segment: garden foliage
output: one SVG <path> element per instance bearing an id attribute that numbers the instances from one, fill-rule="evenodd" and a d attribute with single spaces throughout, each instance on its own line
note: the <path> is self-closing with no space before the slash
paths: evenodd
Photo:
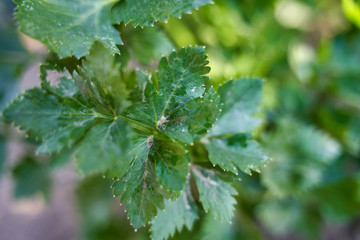
<path id="1" fill-rule="evenodd" d="M 102 239 L 100 226 L 106 226 L 118 233 L 113 221 L 119 221 L 109 209 L 111 195 L 118 198 L 135 230 L 148 225 L 153 240 L 167 239 L 177 233 L 209 239 L 262 239 L 257 220 L 276 234 L 295 232 L 308 236 L 318 236 L 323 221 L 351 221 L 360 211 L 359 185 L 360 119 L 359 67 L 360 37 L 357 29 L 345 20 L 339 9 L 355 24 L 359 24 L 357 1 L 343 0 L 342 5 L 334 1 L 272 1 L 252 1 L 218 0 L 214 5 L 208 0 L 97 0 L 16 0 L 15 16 L 20 31 L 44 44 L 49 51 L 40 67 L 41 84 L 20 94 L 5 107 L 14 94 L 16 74 L 33 57 L 16 41 L 11 41 L 12 51 L 0 48 L 0 55 L 6 57 L 16 51 L 25 56 L 16 64 L 6 61 L 0 63 L 1 77 L 0 104 L 3 120 L 20 128 L 37 147 L 36 154 L 47 161 L 39 161 L 35 156 L 26 156 L 12 171 L 16 182 L 15 195 L 21 197 L 40 191 L 50 200 L 51 172 L 72 159 L 79 174 L 85 177 L 77 192 L 86 231 L 90 239 Z M 342 24 L 324 20 L 320 14 L 336 12 Z M 305 14 L 293 22 L 285 12 L 295 8 Z M 101 219 L 90 211 L 93 205 L 102 205 L 105 218 Z M 0 136 L 0 155 L 5 156 L 5 137 Z M 0 174 L 7 165 L 0 157 Z M 267 81 L 257 77 L 242 76 L 265 76 Z M 112 187 L 112 194 L 103 189 Z M 185 227 L 193 232 L 182 231 Z M 96 178 L 100 175 L 107 179 Z"/>

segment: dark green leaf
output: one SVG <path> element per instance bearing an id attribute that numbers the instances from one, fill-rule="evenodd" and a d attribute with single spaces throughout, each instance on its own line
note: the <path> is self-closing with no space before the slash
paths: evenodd
<path id="1" fill-rule="evenodd" d="M 155 161 L 156 165 L 156 173 L 160 183 L 168 189 L 173 190 L 182 190 L 186 181 L 186 177 L 188 174 L 188 170 L 190 163 L 190 156 L 185 148 L 181 145 L 177 143 L 168 140 L 160 141 L 154 140 L 153 148 L 154 154 L 152 157 Z"/>
<path id="2" fill-rule="evenodd" d="M 120 53 L 116 45 L 122 43 L 119 33 L 112 26 L 110 18 L 110 8 L 119 0 L 101 0 L 97 1 L 87 0 L 49 0 L 45 1 L 41 0 L 16 0 L 17 6 L 16 16 L 21 30 L 26 34 L 43 42 L 51 51 L 56 52 L 61 58 L 73 55 L 79 58 L 87 54 L 95 41 L 99 41 L 103 43 L 106 48 L 110 49 L 112 53 Z"/>
<path id="3" fill-rule="evenodd" d="M 181 18 L 182 13 L 189 13 L 193 9 L 197 9 L 201 6 L 206 5 L 213 2 L 210 0 L 181 0 L 183 1 L 176 0 L 149 0 L 151 1 L 143 0 L 124 0 L 115 6 L 112 12 L 113 22 L 120 24 L 123 20 L 126 24 L 130 22 L 135 26 L 139 25 L 142 26 L 151 26 L 157 21 L 167 21 L 170 16 Z"/>
<path id="4" fill-rule="evenodd" d="M 150 82 L 148 82 L 144 91 L 144 101 L 135 105 L 132 109 L 129 110 L 129 116 L 140 121 L 146 121 L 150 125 L 162 130 L 164 129 L 164 123 L 166 123 L 171 115 L 179 108 L 190 101 L 199 97 L 204 93 L 205 89 L 204 85 L 208 78 L 203 75 L 209 72 L 210 68 L 206 66 L 208 63 L 207 58 L 202 47 L 189 47 L 187 48 L 182 48 L 178 53 L 174 52 L 170 55 L 169 60 L 162 58 L 159 64 L 159 68 L 156 77 L 152 77 Z"/>
<path id="5" fill-rule="evenodd" d="M 155 164 L 149 159 L 149 156 L 153 142 L 153 137 L 148 138 L 140 138 L 134 143 L 133 147 L 128 156 L 128 157 L 132 162 L 126 174 L 113 185 L 114 193 L 116 196 L 120 195 L 120 202 L 126 205 L 125 209 L 128 213 L 131 220 L 131 224 L 137 229 L 143 226 L 155 216 L 157 215 L 157 209 L 164 209 L 164 198 L 166 195 L 165 191 L 161 188 L 156 176 Z"/>
<path id="6" fill-rule="evenodd" d="M 49 170 L 46 165 L 37 162 L 31 158 L 24 158 L 13 170 L 13 177 L 15 181 L 15 187 L 14 192 L 16 197 L 18 198 L 31 196 L 39 192 L 43 194 L 46 199 L 49 199 L 50 195 L 51 180 L 49 174 Z"/>
<path id="7" fill-rule="evenodd" d="M 61 98 L 42 89 L 35 88 L 27 91 L 10 104 L 8 108 L 3 113 L 6 120 L 13 122 L 23 130 L 27 130 L 28 134 L 33 137 L 42 139 L 43 143 L 38 150 L 39 153 L 51 153 L 62 150 L 64 147 L 72 145 L 84 135 L 86 131 L 96 121 L 99 116 L 95 109 L 85 103 L 78 100 L 73 96 L 75 88 L 70 88 L 65 91 L 60 88 L 55 91 L 61 96 L 70 96 L 67 98 Z M 72 81 L 63 77 L 62 82 L 65 86 L 65 82 Z"/>

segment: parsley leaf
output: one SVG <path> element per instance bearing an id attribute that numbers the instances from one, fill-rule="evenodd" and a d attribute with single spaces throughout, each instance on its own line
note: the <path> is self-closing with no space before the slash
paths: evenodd
<path id="1" fill-rule="evenodd" d="M 152 26 L 155 22 L 160 21 L 167 21 L 170 16 L 172 16 L 180 18 L 182 13 L 190 13 L 191 9 L 196 9 L 204 5 L 212 3 L 212 0 L 153 0 L 149 1 L 145 0 L 124 0 L 115 6 L 113 10 L 113 19 L 115 23 L 119 23 L 123 21 L 127 24 L 127 23 L 131 22 L 135 26 L 139 25 L 143 27 L 144 26 Z"/>
<path id="2" fill-rule="evenodd" d="M 79 58 L 87 54 L 95 40 L 100 41 L 113 53 L 120 53 L 115 44 L 122 44 L 120 35 L 112 25 L 110 17 L 110 13 L 111 7 L 119 0 L 100 0 L 96 1 L 88 0 L 29 0 L 15 0 L 18 6 L 16 9 L 16 15 L 19 25 L 21 31 L 30 36 L 39 40 L 47 46 L 51 51 L 57 53 L 61 58 L 73 55 Z"/>

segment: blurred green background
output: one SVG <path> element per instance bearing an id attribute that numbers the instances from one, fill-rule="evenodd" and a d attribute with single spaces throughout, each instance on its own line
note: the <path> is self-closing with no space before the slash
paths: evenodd
<path id="1" fill-rule="evenodd" d="M 180 19 L 170 19 L 168 23 L 157 23 L 154 28 L 134 28 L 130 26 L 118 26 L 125 44 L 119 47 L 122 53 L 118 60 L 125 69 L 154 69 L 159 58 L 174 49 L 190 45 L 204 45 L 209 56 L 211 71 L 210 76 L 212 85 L 216 86 L 227 80 L 242 77 L 263 77 L 265 81 L 262 110 L 259 115 L 265 121 L 255 134 L 272 160 L 261 172 L 241 176 L 242 180 L 236 186 L 238 190 L 236 215 L 231 225 L 203 216 L 192 231 L 186 230 L 175 235 L 173 239 L 203 239 L 210 240 L 235 239 L 360 239 L 360 30 L 360 0 L 215 0 L 213 5 L 206 6 Z M 108 182 L 99 176 L 79 178 L 65 156 L 48 157 L 34 155 L 37 142 L 28 138 L 13 127 L 0 123 L 0 231 L 2 240 L 41 239 L 53 240 L 68 239 L 113 240 L 118 239 L 150 239 L 146 228 L 136 232 L 130 227 L 123 209 L 113 197 Z M 0 111 L 19 92 L 38 83 L 38 66 L 40 62 L 52 61 L 58 57 L 49 54 L 40 44 L 18 33 L 13 14 L 14 4 L 9 0 L 1 0 L 0 8 Z"/>

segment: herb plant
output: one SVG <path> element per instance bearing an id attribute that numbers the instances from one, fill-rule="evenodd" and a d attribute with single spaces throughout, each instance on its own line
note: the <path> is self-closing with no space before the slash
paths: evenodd
<path id="1" fill-rule="evenodd" d="M 71 65 L 62 64 L 61 59 L 41 65 L 41 88 L 35 87 L 18 96 L 3 112 L 4 119 L 26 131 L 29 137 L 40 140 L 41 144 L 37 150 L 37 154 L 74 155 L 78 171 L 85 175 L 99 173 L 113 180 L 112 186 L 115 196 L 119 196 L 132 225 L 137 229 L 150 223 L 153 239 L 166 239 L 175 232 L 176 228 L 180 230 L 185 226 L 190 229 L 199 215 L 198 199 L 207 213 L 229 223 L 233 217 L 236 191 L 230 182 L 235 181 L 240 170 L 251 175 L 251 171 L 258 171 L 268 160 L 256 141 L 252 140 L 251 133 L 261 122 L 254 115 L 260 108 L 262 79 L 239 79 L 229 81 L 215 89 L 209 85 L 207 74 L 210 70 L 204 47 L 184 47 L 161 58 L 156 71 L 137 70 L 130 72 L 119 63 L 114 55 L 120 53 L 117 44 L 123 44 L 119 33 L 113 25 L 121 23 L 144 26 L 150 26 L 156 21 L 167 21 L 170 15 L 180 17 L 182 13 L 209 3 L 208 1 L 121 1 L 49 1 L 36 0 L 32 1 L 17 1 L 16 17 L 23 32 L 41 41 L 61 58 L 72 57 L 81 58 Z M 47 77 L 50 70 L 57 70 L 60 74 L 59 78 L 51 82 Z M 199 148 L 204 149 L 200 156 L 195 150 Z M 174 210 L 179 216 L 173 219 Z"/>
<path id="2" fill-rule="evenodd" d="M 29 89 L 15 98 L 17 77 L 27 63 L 38 61 L 38 57 L 24 50 L 16 34 L 3 27 L 2 6 L 0 2 L 0 108 L 3 120 L 22 130 L 30 149 L 14 166 L 4 161 L 8 143 L 17 135 L 6 124 L 0 124 L 0 175 L 11 171 L 14 182 L 14 195 L 19 198 L 41 193 L 50 202 L 52 181 L 54 170 L 72 161 L 81 179 L 75 194 L 86 240 L 148 239 L 150 235 L 153 240 L 178 239 L 234 240 L 243 239 L 281 239 L 285 233 L 304 239 L 327 239 L 328 229 L 338 225 L 347 227 L 349 234 L 338 239 L 355 239 L 358 234 L 358 217 L 360 213 L 360 118 L 359 63 L 360 59 L 359 2 L 354 0 L 246 0 L 178 0 L 14 0 L 16 21 L 19 31 L 43 43 L 49 51 L 41 57 L 40 86 Z M 113 202 L 120 202 L 120 209 L 114 207 Z"/>

